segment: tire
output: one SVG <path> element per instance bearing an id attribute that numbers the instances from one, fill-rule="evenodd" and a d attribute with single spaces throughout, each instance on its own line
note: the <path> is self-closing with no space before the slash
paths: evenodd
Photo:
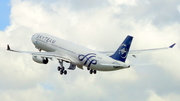
<path id="1" fill-rule="evenodd" d="M 98 71 L 94 70 L 94 74 L 98 73 L 96 72 Z"/>
<path id="2" fill-rule="evenodd" d="M 64 72 L 60 71 L 60 75 L 63 75 L 63 73 Z"/>
<path id="3" fill-rule="evenodd" d="M 58 66 L 57 69 L 59 71 L 62 69 Z"/>
<path id="4" fill-rule="evenodd" d="M 90 71 L 90 74 L 94 73 L 93 72 L 92 68 Z"/>
<path id="5" fill-rule="evenodd" d="M 65 69 L 64 72 L 65 76 L 67 73 L 67 71 Z"/>

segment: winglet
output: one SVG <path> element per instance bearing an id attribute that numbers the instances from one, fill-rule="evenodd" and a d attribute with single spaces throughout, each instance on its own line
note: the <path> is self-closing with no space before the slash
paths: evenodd
<path id="1" fill-rule="evenodd" d="M 7 50 L 11 50 L 9 45 L 7 45 Z"/>
<path id="2" fill-rule="evenodd" d="M 172 48 L 177 44 L 175 43 L 170 46 L 168 47 L 171 48 Z"/>

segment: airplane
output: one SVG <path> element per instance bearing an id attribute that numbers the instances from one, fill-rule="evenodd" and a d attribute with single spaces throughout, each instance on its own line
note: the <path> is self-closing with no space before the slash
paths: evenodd
<path id="1" fill-rule="evenodd" d="M 162 50 L 172 48 L 174 47 L 176 43 L 175 43 L 168 47 L 160 48 L 149 49 L 137 50 L 130 50 L 130 48 L 133 38 L 132 36 L 128 35 L 116 51 L 110 51 L 100 52 L 92 50 L 74 43 L 56 37 L 48 34 L 42 33 L 35 33 L 31 38 L 31 40 L 34 45 L 39 51 L 40 52 L 36 52 L 24 51 L 14 50 L 10 48 L 10 45 L 7 45 L 7 50 L 13 52 L 24 53 L 31 54 L 32 58 L 35 62 L 43 64 L 47 64 L 50 60 L 57 59 L 60 65 L 57 68 L 61 75 L 65 75 L 67 74 L 67 70 L 65 68 L 63 64 L 63 62 L 69 63 L 70 64 L 68 69 L 71 70 L 75 70 L 77 66 L 78 68 L 83 69 L 83 66 L 87 67 L 87 71 L 88 69 L 90 74 L 96 74 L 98 70 L 99 71 L 113 71 L 128 68 L 130 68 L 130 65 L 126 63 L 125 62 L 128 55 L 128 54 L 136 54 L 142 52 L 151 51 Z M 137 56 L 133 55 L 133 58 Z M 43 50 L 44 52 L 41 51 Z"/>

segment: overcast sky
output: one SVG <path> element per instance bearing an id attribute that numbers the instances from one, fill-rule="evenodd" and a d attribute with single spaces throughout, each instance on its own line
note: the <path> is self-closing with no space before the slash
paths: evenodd
<path id="1" fill-rule="evenodd" d="M 1 6 L 4 11 L 0 13 L 8 16 L 1 18 L 0 37 L 0 55 L 1 59 L 0 64 L 0 101 L 65 101 L 115 101 L 180 101 L 180 50 L 180 1 L 178 0 L 98 0 L 12 0 L 9 2 L 1 2 L 4 8 Z M 13 49 L 33 51 L 37 51 L 31 42 L 31 37 L 33 34 L 38 32 L 47 33 L 98 51 L 105 51 L 116 50 L 127 35 L 130 35 L 134 37 L 131 49 L 133 50 L 160 47 L 167 47 L 174 43 L 178 44 L 172 49 L 150 53 L 137 54 L 137 59 L 129 55 L 127 62 L 131 64 L 153 64 L 151 65 L 132 66 L 131 68 L 112 72 L 99 72 L 95 75 L 90 75 L 86 68 L 83 70 L 77 69 L 74 71 L 68 71 L 68 75 L 64 76 L 60 76 L 58 70 L 57 72 L 58 60 L 51 61 L 46 65 L 40 64 L 33 62 L 31 55 L 25 54 L 12 53 L 6 51 L 6 45 L 10 44 Z M 10 14 L 6 14 L 9 10 Z M 69 64 L 65 64 L 66 68 Z"/>

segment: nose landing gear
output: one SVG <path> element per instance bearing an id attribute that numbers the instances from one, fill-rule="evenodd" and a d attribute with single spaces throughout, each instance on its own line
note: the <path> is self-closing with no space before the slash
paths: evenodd
<path id="1" fill-rule="evenodd" d="M 96 74 L 97 72 L 98 71 L 88 68 L 86 69 L 88 69 L 90 74 Z"/>

